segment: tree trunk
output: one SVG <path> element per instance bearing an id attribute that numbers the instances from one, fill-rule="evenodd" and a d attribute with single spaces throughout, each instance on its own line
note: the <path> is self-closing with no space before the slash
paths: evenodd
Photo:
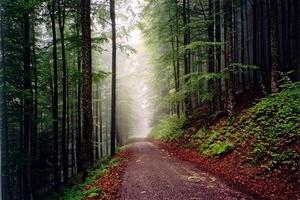
<path id="1" fill-rule="evenodd" d="M 244 22 L 244 14 L 245 12 L 244 7 L 245 9 L 244 4 L 245 4 L 244 0 L 240 0 L 241 14 L 241 63 L 244 64 L 245 64 L 245 39 Z M 245 71 L 244 73 L 244 71 L 240 72 L 242 73 L 242 83 L 243 93 L 246 89 Z"/>
<path id="2" fill-rule="evenodd" d="M 31 181 L 30 156 L 29 148 L 32 128 L 32 116 L 33 106 L 32 85 L 31 62 L 30 34 L 30 23 L 29 14 L 26 10 L 23 15 L 23 65 L 24 69 L 23 76 L 23 88 L 26 93 L 26 96 L 24 100 L 23 123 L 24 138 L 23 143 L 24 144 L 23 148 L 24 158 L 23 156 L 24 161 L 23 168 L 23 196 L 24 200 L 30 200 L 30 179 Z M 27 4 L 30 1 L 26 0 Z"/>
<path id="3" fill-rule="evenodd" d="M 50 13 L 52 28 L 52 33 L 53 53 L 53 89 L 52 104 L 53 102 L 52 109 L 52 113 L 53 133 L 53 161 L 54 185 L 56 192 L 59 188 L 59 178 L 58 157 L 58 150 L 59 152 L 58 145 L 59 141 L 58 140 L 58 68 L 57 47 L 56 29 L 55 22 L 55 10 L 56 12 L 55 0 L 52 0 L 51 10 Z"/>
<path id="4" fill-rule="evenodd" d="M 232 21 L 233 9 L 233 0 L 224 0 L 225 23 L 225 38 L 226 44 L 225 55 L 227 70 L 227 111 L 230 116 L 234 111 L 234 106 L 235 102 L 234 95 L 233 71 L 233 33 L 233 25 Z"/>
<path id="5" fill-rule="evenodd" d="M 258 36 L 257 38 L 258 30 L 258 20 L 257 13 L 258 8 L 257 4 L 257 0 L 253 0 L 253 20 L 252 18 L 253 24 L 253 64 L 257 66 L 259 65 L 258 60 L 258 53 L 257 55 L 258 47 Z M 259 88 L 258 71 L 259 70 L 255 69 L 253 71 L 253 82 L 254 90 L 258 89 Z M 261 67 L 260 65 L 259 67 Z"/>
<path id="6" fill-rule="evenodd" d="M 115 154 L 115 150 L 116 130 L 116 31 L 115 12 L 115 0 L 110 0 L 110 15 L 112 23 L 112 91 L 111 110 L 111 156 L 114 156 Z"/>
<path id="7" fill-rule="evenodd" d="M 67 68 L 66 63 L 65 46 L 64 37 L 65 17 L 65 6 L 64 4 L 62 9 L 61 6 L 61 0 L 57 0 L 58 12 L 58 18 L 60 35 L 62 60 L 62 79 L 63 89 L 62 93 L 63 95 L 63 99 L 62 97 L 63 102 L 62 107 L 63 105 L 62 114 L 62 136 L 61 147 L 62 145 L 61 151 L 62 157 L 63 177 L 64 183 L 68 183 L 68 161 L 67 157 L 66 140 L 67 135 L 66 134 L 67 113 Z"/>
<path id="8" fill-rule="evenodd" d="M 176 92 L 179 92 L 180 90 L 180 66 L 179 49 L 179 31 L 179 11 L 178 6 L 179 8 L 178 1 L 176 0 L 176 66 L 177 78 L 176 82 L 177 88 Z M 176 106 L 177 112 L 177 114 L 180 118 L 180 102 L 178 102 Z"/>
<path id="9" fill-rule="evenodd" d="M 83 169 L 85 170 L 85 174 L 88 168 L 92 166 L 93 162 L 93 147 L 92 140 L 93 128 L 92 105 L 92 66 L 91 43 L 91 30 L 90 7 L 90 0 L 81 0 L 82 14 L 82 52 L 83 58 L 82 62 L 83 76 L 84 77 L 83 82 L 83 87 L 84 89 L 82 93 L 83 97 L 83 126 L 82 149 L 82 153 L 81 151 Z"/>
<path id="10" fill-rule="evenodd" d="M 215 9 L 216 17 L 215 15 L 216 21 L 216 33 L 215 38 L 216 36 L 216 42 L 221 42 L 221 15 L 220 0 L 217 0 L 215 3 Z M 217 109 L 218 111 L 222 109 L 223 106 L 221 106 L 222 102 L 222 98 L 221 100 L 222 94 L 222 85 L 221 80 L 219 77 L 216 82 L 216 93 L 217 105 Z M 221 57 L 222 51 L 221 46 L 218 45 L 216 49 L 216 58 L 217 62 L 216 67 L 216 73 L 220 74 L 221 72 L 221 65 L 222 65 L 221 61 Z"/>
<path id="11" fill-rule="evenodd" d="M 213 0 L 209 0 L 209 19 L 210 23 L 208 27 L 208 38 L 209 42 L 214 42 L 214 25 L 213 20 L 214 22 L 214 18 L 213 14 L 214 10 Z M 214 73 L 214 64 L 215 66 L 214 59 L 214 53 L 215 49 L 213 45 L 210 45 L 208 49 L 208 72 L 210 73 Z M 213 114 L 215 110 L 215 99 L 214 97 L 212 101 L 210 101 L 210 113 Z M 213 80 L 209 80 L 208 82 L 209 92 L 214 92 L 214 82 Z"/>
<path id="12" fill-rule="evenodd" d="M 36 185 L 36 181 L 37 181 L 35 173 L 37 165 L 37 152 L 38 132 L 38 88 L 37 83 L 38 85 L 37 66 L 36 53 L 35 44 L 36 46 L 35 39 L 35 30 L 33 25 L 32 27 L 32 35 L 33 39 L 32 48 L 32 59 L 34 70 L 34 106 L 33 111 L 34 114 L 33 129 L 31 137 L 31 143 L 30 141 L 31 147 L 30 146 L 31 153 L 30 151 L 31 159 L 30 157 L 31 163 L 32 176 L 31 179 L 31 186 L 32 198 L 36 200 L 36 189 L 37 191 Z"/>
<path id="13" fill-rule="evenodd" d="M 2 149 L 4 153 L 1 157 L 3 166 L 2 169 L 2 178 L 2 182 L 0 186 L 1 188 L 1 185 L 3 189 L 2 191 L 2 195 L 3 199 L 9 199 L 11 198 L 10 181 L 10 177 L 9 173 L 10 169 L 9 160 L 9 142 L 8 121 L 8 117 L 7 92 L 4 90 L 1 91 L 2 101 L 2 109 L 3 115 L 1 127 L 4 133 L 3 141 L 1 147 L 1 151 Z M 4 44 L 4 15 L 1 11 L 1 30 L 0 28 L 1 34 L 1 63 L 3 76 L 2 74 L 1 79 L 3 86 L 3 88 L 6 88 L 6 83 L 7 81 L 6 76 L 7 72 L 5 62 L 5 58 L 6 54 Z M 4 160 L 3 158 L 4 155 Z"/>
<path id="14" fill-rule="evenodd" d="M 100 135 L 99 134 L 100 140 L 100 157 L 103 157 L 103 125 L 102 110 L 102 100 L 101 89 L 99 92 L 99 112 L 98 110 L 99 114 L 99 127 L 100 125 L 99 129 Z"/>
<path id="15" fill-rule="evenodd" d="M 183 0 L 183 16 L 184 34 L 184 44 L 185 48 L 188 44 L 188 41 L 189 39 L 187 27 L 188 26 L 188 22 L 187 5 L 187 1 L 185 0 Z M 185 50 L 184 55 L 184 74 L 186 77 L 189 73 L 189 54 L 188 50 Z M 185 98 L 185 114 L 187 118 L 189 118 L 190 112 L 189 94 L 187 94 L 187 95 Z M 185 83 L 189 82 L 188 81 L 188 78 L 185 78 Z"/>
<path id="16" fill-rule="evenodd" d="M 278 88 L 279 72 L 280 69 L 279 64 L 280 53 L 279 50 L 279 30 L 278 25 L 279 27 L 278 20 L 278 1 L 276 0 L 269 1 L 268 4 L 270 13 L 269 20 L 270 21 L 269 26 L 270 41 L 271 49 L 271 58 L 272 62 L 271 71 L 271 92 L 273 93 L 278 92 Z"/>
<path id="17" fill-rule="evenodd" d="M 77 118 L 76 143 L 76 159 L 77 173 L 81 172 L 82 171 L 81 152 L 81 141 L 82 135 L 81 131 L 82 127 L 81 125 L 82 121 L 81 116 L 81 80 L 78 80 L 77 91 Z M 77 58 L 77 64 L 78 72 L 81 72 L 81 53 L 78 53 Z"/>

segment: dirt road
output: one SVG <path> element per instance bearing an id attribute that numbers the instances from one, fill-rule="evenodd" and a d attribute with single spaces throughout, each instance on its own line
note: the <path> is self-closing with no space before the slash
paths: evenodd
<path id="1" fill-rule="evenodd" d="M 223 182 L 217 178 L 210 175 L 198 169 L 190 163 L 178 159 L 174 157 L 150 142 L 146 141 L 141 141 L 131 144 L 131 147 L 133 154 L 124 173 L 122 185 L 120 191 L 120 199 L 127 200 L 202 200 L 249 199 L 254 199 L 249 196 L 244 194 L 237 190 L 228 186 Z"/>

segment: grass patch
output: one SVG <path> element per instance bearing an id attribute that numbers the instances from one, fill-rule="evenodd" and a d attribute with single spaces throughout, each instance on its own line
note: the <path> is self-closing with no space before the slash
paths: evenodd
<path id="1" fill-rule="evenodd" d="M 108 172 L 109 168 L 113 167 L 118 165 L 120 160 L 119 158 L 114 158 L 112 159 L 108 158 L 104 158 L 93 169 L 89 170 L 89 174 L 85 182 L 76 184 L 77 180 L 80 179 L 80 174 L 75 177 L 70 181 L 72 182 L 73 181 L 75 183 L 70 186 L 66 187 L 63 191 L 56 193 L 56 192 L 44 199 L 47 200 L 81 200 L 85 198 L 92 198 L 97 196 L 101 194 L 105 195 L 101 188 L 91 188 L 85 191 L 84 188 L 88 185 L 92 184 L 95 180 L 103 176 Z"/>

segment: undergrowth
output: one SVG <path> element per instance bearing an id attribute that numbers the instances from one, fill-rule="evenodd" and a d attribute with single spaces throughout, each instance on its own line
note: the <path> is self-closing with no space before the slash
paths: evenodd
<path id="1" fill-rule="evenodd" d="M 173 116 L 167 117 L 161 120 L 157 126 L 153 128 L 152 132 L 151 133 L 151 137 L 157 140 L 161 140 L 163 141 L 170 142 L 175 141 L 182 137 L 184 133 L 184 127 L 186 123 L 186 119 L 184 115 L 181 115 L 179 119 L 178 116 Z"/>
<path id="2" fill-rule="evenodd" d="M 108 172 L 109 168 L 116 166 L 119 164 L 119 158 L 115 158 L 111 159 L 109 158 L 105 158 L 101 160 L 101 162 L 88 172 L 88 176 L 84 182 L 78 183 L 78 179 L 80 179 L 80 174 L 72 179 L 71 181 L 71 185 L 73 186 L 69 186 L 63 190 L 63 191 L 51 194 L 51 196 L 47 197 L 46 200 L 82 200 L 86 198 L 92 198 L 97 196 L 101 194 L 101 195 L 105 195 L 101 188 L 97 188 L 93 187 L 86 190 L 85 191 L 86 186 L 90 185 L 97 179 L 103 176 Z"/>
<path id="3" fill-rule="evenodd" d="M 241 147 L 246 144 L 250 146 L 250 151 L 246 157 L 252 164 L 266 167 L 270 170 L 274 169 L 283 164 L 287 165 L 293 169 L 299 168 L 300 158 L 300 82 L 283 84 L 281 92 L 267 96 L 251 108 L 242 113 L 237 113 L 227 118 L 226 122 L 217 124 L 209 129 L 200 129 L 189 138 L 189 143 L 183 146 L 190 148 L 197 149 L 200 154 L 211 156 L 220 156 L 232 151 L 237 147 Z M 178 118 L 175 116 L 164 119 L 153 129 L 152 136 L 157 139 L 169 142 L 176 141 L 183 139 L 185 134 L 184 127 L 186 120 L 185 118 Z"/>
<path id="4" fill-rule="evenodd" d="M 300 155 L 299 143 L 300 137 L 300 82 L 284 85 L 281 92 L 267 96 L 245 113 L 229 117 L 225 125 L 218 127 L 214 127 L 210 130 L 206 130 L 200 129 L 194 136 L 195 144 L 198 144 L 198 151 L 202 154 L 216 156 L 222 155 L 233 149 L 234 147 L 251 141 L 252 150 L 248 158 L 253 164 L 257 164 L 266 167 L 271 170 L 282 164 L 286 164 L 295 169 L 299 167 Z M 254 139 L 254 142 L 250 139 Z"/>
<path id="5" fill-rule="evenodd" d="M 254 107 L 250 108 L 247 117 L 242 118 L 239 123 L 239 131 L 243 134 L 255 138 L 255 142 L 253 145 L 253 150 L 250 158 L 254 163 L 263 165 L 270 169 L 275 168 L 281 164 L 287 164 L 295 168 L 299 165 L 300 157 L 299 147 L 300 133 L 300 82 L 284 85 L 282 92 L 270 95 L 263 99 L 257 104 Z"/>

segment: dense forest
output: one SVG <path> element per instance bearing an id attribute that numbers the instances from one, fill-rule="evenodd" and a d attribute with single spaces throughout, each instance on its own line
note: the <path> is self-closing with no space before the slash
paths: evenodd
<path id="1" fill-rule="evenodd" d="M 191 128 L 193 123 L 202 128 L 209 129 L 212 123 L 225 116 L 233 121 L 250 102 L 266 97 L 283 98 L 282 102 L 273 106 L 272 99 L 262 108 L 258 107 L 257 112 L 263 113 L 263 109 L 271 108 L 268 112 L 276 121 L 263 124 L 264 128 L 280 122 L 282 126 L 273 126 L 272 133 L 278 131 L 292 134 L 289 139 L 299 145 L 299 133 L 300 127 L 299 114 L 300 104 L 299 99 L 300 61 L 300 0 L 146 0 L 138 2 L 127 0 L 15 0 L 0 0 L 1 94 L 1 192 L 2 200 L 29 200 L 42 199 L 54 192 L 58 193 L 76 180 L 85 181 L 89 179 L 89 170 L 103 162 L 104 158 L 115 156 L 119 147 L 125 145 L 130 138 L 136 136 L 134 132 L 137 121 L 136 106 L 143 103 L 132 99 L 131 93 L 139 82 L 146 78 L 149 87 L 150 105 L 153 115 L 151 119 L 152 133 L 162 139 L 166 133 L 168 140 L 174 138 L 174 131 L 166 128 L 172 126 L 179 128 Z M 146 77 L 121 76 L 118 72 L 128 70 L 124 61 L 137 52 L 126 40 L 134 29 L 142 32 L 148 59 Z M 286 115 L 277 115 L 275 110 L 285 104 Z M 299 170 L 299 157 L 292 155 L 288 158 L 296 160 L 296 171 Z M 286 127 L 283 122 L 277 120 L 287 118 Z M 231 144 L 226 140 L 226 148 L 231 148 Z M 208 147 L 202 150 L 211 151 Z M 138 79 L 133 84 L 132 79 Z"/>

